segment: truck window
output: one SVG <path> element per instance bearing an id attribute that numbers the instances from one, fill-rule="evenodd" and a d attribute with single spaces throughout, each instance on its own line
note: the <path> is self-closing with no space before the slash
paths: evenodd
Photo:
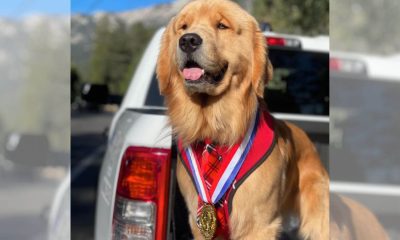
<path id="1" fill-rule="evenodd" d="M 313 52 L 270 47 L 269 52 L 269 57 L 274 69 L 273 79 L 268 84 L 265 90 L 265 98 L 271 112 L 318 115 L 329 115 L 329 53 Z"/>
<path id="2" fill-rule="evenodd" d="M 152 78 L 148 93 L 146 97 L 145 104 L 145 106 L 152 107 L 163 107 L 164 105 L 164 97 L 160 95 L 157 78 L 155 72 L 152 77 Z"/>
<path id="3" fill-rule="evenodd" d="M 272 112 L 303 114 L 320 115 L 329 115 L 329 55 L 326 53 L 310 52 L 295 50 L 274 49 L 270 47 L 269 52 L 269 56 L 274 68 L 274 77 L 269 83 L 264 94 L 269 107 Z M 164 107 L 164 99 L 159 93 L 158 85 L 155 73 L 152 80 L 147 97 L 146 96 L 145 106 L 152 107 Z"/>
<path id="4" fill-rule="evenodd" d="M 400 128 L 398 127 L 400 120 L 398 112 L 398 101 L 400 89 L 400 82 L 390 81 L 382 79 L 369 79 L 365 77 L 332 76 L 331 81 L 331 88 L 335 95 L 332 99 L 331 106 L 331 131 L 330 137 L 331 141 L 330 156 L 330 160 L 333 164 L 330 165 L 330 175 L 333 180 L 376 183 L 391 184 L 398 184 L 400 180 L 400 167 L 398 163 L 399 155 L 399 142 Z"/>

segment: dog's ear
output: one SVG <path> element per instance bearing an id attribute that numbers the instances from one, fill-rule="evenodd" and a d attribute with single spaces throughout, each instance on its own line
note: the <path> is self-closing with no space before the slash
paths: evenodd
<path id="1" fill-rule="evenodd" d="M 252 79 L 252 86 L 258 97 L 263 98 L 264 92 L 264 77 L 267 69 L 267 76 L 266 81 L 268 81 L 270 76 L 269 77 L 270 71 L 272 75 L 272 66 L 267 68 L 266 63 L 266 41 L 264 36 L 259 27 L 257 22 L 254 20 L 253 24 L 254 29 L 253 46 Z"/>
<path id="2" fill-rule="evenodd" d="M 160 94 L 163 95 L 167 92 L 170 87 L 170 83 L 172 75 L 173 68 L 171 65 L 174 61 L 173 62 L 174 52 L 174 46 L 172 42 L 173 40 L 175 19 L 173 17 L 169 23 L 166 28 L 161 40 L 161 44 L 157 62 L 157 67 L 156 69 L 159 86 Z"/>

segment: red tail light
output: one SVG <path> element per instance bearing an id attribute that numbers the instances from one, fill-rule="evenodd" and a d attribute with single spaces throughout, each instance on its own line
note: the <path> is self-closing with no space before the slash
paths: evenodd
<path id="1" fill-rule="evenodd" d="M 271 37 L 267 37 L 267 43 L 268 45 L 281 46 L 285 46 L 285 40 L 282 38 Z"/>
<path id="2" fill-rule="evenodd" d="M 350 74 L 366 74 L 367 72 L 367 67 L 365 63 L 363 61 L 355 59 L 339 58 L 331 57 L 329 63 L 330 70 L 334 72 L 338 72 Z"/>
<path id="3" fill-rule="evenodd" d="M 114 210 L 113 226 L 114 228 L 114 239 L 164 239 L 166 235 L 167 225 L 170 170 L 171 161 L 170 158 L 170 150 L 162 149 L 139 147 L 128 147 L 125 152 L 121 164 L 117 189 L 117 195 Z"/>
<path id="4" fill-rule="evenodd" d="M 288 47 L 293 48 L 300 48 L 301 46 L 301 42 L 297 39 L 289 38 L 275 37 L 271 37 L 269 36 L 265 38 L 268 46 Z"/>
<path id="5" fill-rule="evenodd" d="M 335 58 L 331 58 L 329 62 L 330 70 L 332 70 L 339 71 L 340 69 L 340 62 L 339 60 Z"/>

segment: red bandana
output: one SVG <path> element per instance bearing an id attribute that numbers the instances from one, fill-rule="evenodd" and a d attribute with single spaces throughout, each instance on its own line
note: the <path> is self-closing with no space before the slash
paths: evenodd
<path id="1" fill-rule="evenodd" d="M 254 136 L 251 142 L 251 145 L 244 160 L 233 181 L 220 200 L 214 204 L 217 214 L 218 227 L 215 236 L 222 236 L 226 239 L 229 239 L 229 215 L 231 211 L 233 197 L 237 189 L 246 178 L 263 162 L 267 159 L 275 144 L 274 125 L 274 118 L 266 111 L 260 113 L 256 125 Z M 214 190 L 215 186 L 215 181 L 218 181 L 221 176 L 220 168 L 225 168 L 239 147 L 240 142 L 231 147 L 223 146 L 214 146 L 209 139 L 203 142 L 198 142 L 191 145 L 194 156 L 199 161 L 200 171 L 204 180 L 204 184 L 207 189 L 206 191 Z M 195 183 L 190 161 L 181 140 L 178 140 L 178 151 L 181 160 L 186 168 L 192 179 L 193 183 Z M 199 194 L 198 212 L 200 212 L 204 202 Z"/>

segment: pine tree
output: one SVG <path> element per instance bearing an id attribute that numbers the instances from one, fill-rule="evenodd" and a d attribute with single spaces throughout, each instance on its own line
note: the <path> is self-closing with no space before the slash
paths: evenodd
<path id="1" fill-rule="evenodd" d="M 271 24 L 274 31 L 283 33 L 309 35 L 314 35 L 329 34 L 329 0 L 288 0 L 284 1 L 278 0 L 235 0 L 251 13 L 254 15 L 259 22 L 267 22 Z"/>
<path id="2" fill-rule="evenodd" d="M 90 65 L 89 82 L 96 83 L 105 83 L 106 76 L 109 71 L 109 65 L 110 60 L 109 58 L 110 50 L 112 43 L 111 25 L 108 17 L 104 16 L 99 22 L 96 27 L 94 45 Z"/>

